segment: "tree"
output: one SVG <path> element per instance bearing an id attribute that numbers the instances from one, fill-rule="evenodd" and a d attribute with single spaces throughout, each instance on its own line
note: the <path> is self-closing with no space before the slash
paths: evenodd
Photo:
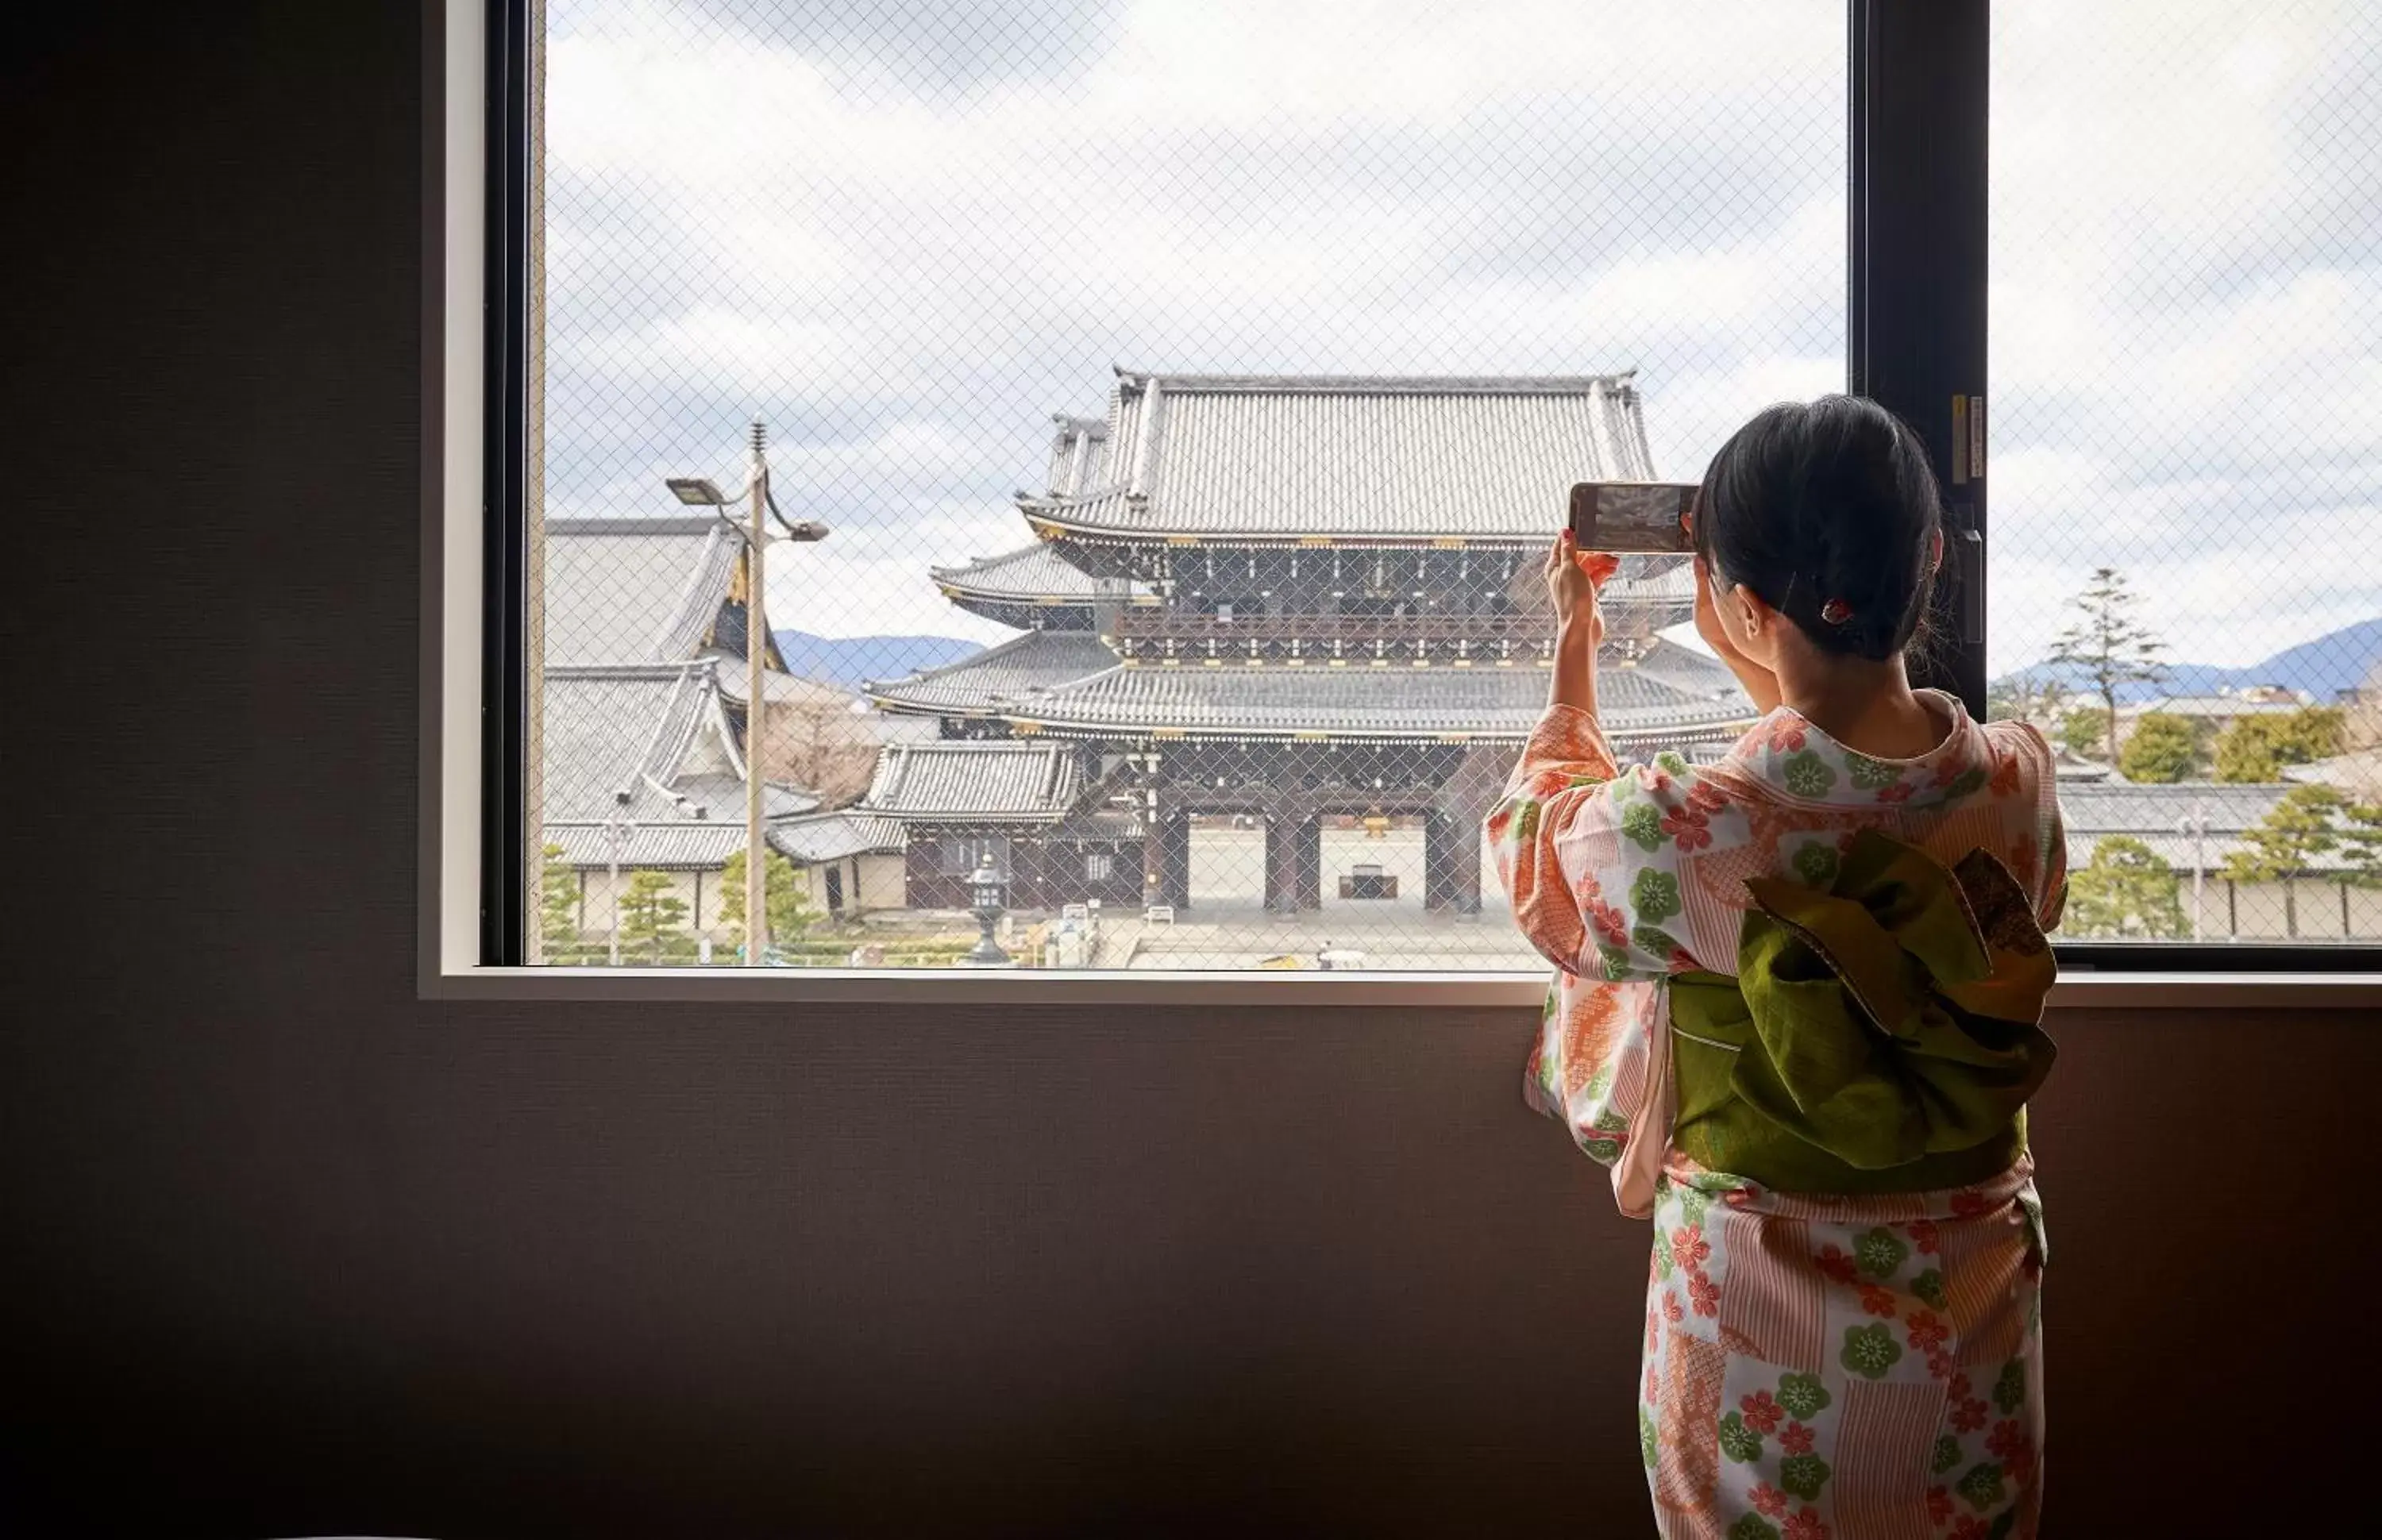
<path id="1" fill-rule="evenodd" d="M 804 788 L 818 795 L 824 807 L 841 807 L 858 799 L 870 784 L 878 752 L 872 721 L 853 696 L 814 681 L 776 678 L 766 714 L 764 771 L 769 781 Z"/>
<path id="2" fill-rule="evenodd" d="M 634 955 L 639 960 L 654 965 L 692 954 L 693 945 L 683 928 L 689 911 L 686 902 L 676 895 L 671 878 L 667 874 L 647 870 L 634 873 L 620 900 L 620 940 L 624 956 Z"/>
<path id="3" fill-rule="evenodd" d="M 2382 886 L 2382 804 L 2352 803 L 2342 809 L 2350 825 L 2343 835 L 2344 854 L 2351 868 L 2351 881 L 2364 887 Z"/>
<path id="4" fill-rule="evenodd" d="M 819 917 L 805 906 L 805 884 L 789 858 L 773 849 L 766 854 L 764 874 L 765 896 L 769 941 L 780 944 L 801 939 Z M 741 849 L 730 857 L 721 874 L 722 891 L 721 914 L 742 931 L 745 918 L 746 855 Z"/>
<path id="5" fill-rule="evenodd" d="M 2099 758 L 2110 739 L 2109 718 L 2107 714 L 2099 706 L 2084 706 L 2072 710 L 2060 719 L 2057 732 L 2057 739 L 2068 751 L 2081 757 Z"/>
<path id="6" fill-rule="evenodd" d="M 2159 939 L 2177 939 L 2189 934 L 2189 924 L 2179 899 L 2179 882 L 2171 865 L 2143 841 L 2125 836 L 2106 836 L 2096 841 L 2091 862 L 2071 874 L 2061 930 L 2069 935 L 2109 935 Z"/>
<path id="7" fill-rule="evenodd" d="M 1988 720 L 2022 720 L 2041 727 L 2057 721 L 2068 698 L 2068 690 L 2055 678 L 2035 678 L 2025 671 L 2004 678 L 1989 688 L 1987 705 Z"/>
<path id="8" fill-rule="evenodd" d="M 544 847 L 541 883 L 541 940 L 544 958 L 548 963 L 577 960 L 572 955 L 581 945 L 579 920 L 583 887 L 577 871 L 566 861 L 563 847 L 550 842 Z"/>
<path id="9" fill-rule="evenodd" d="M 2303 785 L 2286 793 L 2260 824 L 2243 833 L 2246 849 L 2229 855 L 2224 871 L 2229 878 L 2241 883 L 2281 882 L 2285 890 L 2287 935 L 2297 937 L 2295 892 L 2290 880 L 2310 871 L 2316 858 L 2339 847 L 2344 837 L 2337 817 L 2347 810 L 2346 799 L 2335 788 L 2319 785 Z"/>
<path id="10" fill-rule="evenodd" d="M 2336 707 L 2312 707 L 2287 714 L 2266 714 L 2239 716 L 2218 739 L 2216 752 L 2216 779 L 2241 783 L 2278 781 L 2283 765 L 2305 764 L 2343 752 L 2346 736 L 2345 712 Z"/>
<path id="11" fill-rule="evenodd" d="M 2343 753 L 2347 748 L 2347 715 L 2343 707 L 2309 706 L 2280 719 L 2285 750 L 2293 756 L 2284 763 L 2304 764 Z"/>
<path id="12" fill-rule="evenodd" d="M 2154 681 L 2165 678 L 2164 645 L 2134 612 L 2139 602 L 2117 568 L 2100 568 L 2075 604 L 2080 617 L 2057 637 L 2049 661 L 2079 669 L 2106 709 L 2106 761 L 2115 765 L 2118 756 L 2116 727 L 2118 689 L 2128 683 Z"/>
<path id="13" fill-rule="evenodd" d="M 2200 734 L 2189 719 L 2170 713 L 2150 712 L 2139 717 L 2127 739 L 2118 762 L 2119 771 L 2128 781 L 2147 783 L 2174 783 L 2189 779 L 2200 767 Z"/>
<path id="14" fill-rule="evenodd" d="M 2382 747 L 2382 660 L 2369 669 L 2352 694 L 2344 713 L 2344 752 Z"/>

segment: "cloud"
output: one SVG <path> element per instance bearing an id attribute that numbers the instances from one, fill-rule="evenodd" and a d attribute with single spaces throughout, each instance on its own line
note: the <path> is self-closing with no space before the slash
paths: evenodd
<path id="1" fill-rule="evenodd" d="M 1242 0 L 962 0 L 944 6 L 578 0 L 556 6 L 548 69 L 548 495 L 558 510 L 624 512 L 650 507 L 660 474 L 735 465 L 747 416 L 771 420 L 780 491 L 839 529 L 773 582 L 772 603 L 824 633 L 982 629 L 943 603 L 923 568 L 1023 542 L 1007 491 L 1039 481 L 1050 412 L 1098 410 L 1111 365 L 1257 372 L 1572 373 L 1638 366 L 1660 466 L 1688 477 L 1752 409 L 1843 383 L 1844 37 L 1836 0 L 1710 0 L 1693 6 Z M 2382 281 L 2381 19 L 2351 5 L 2008 1 L 1995 7 L 1992 494 L 1995 665 L 2036 656 L 2092 565 L 2124 565 L 2179 654 L 2238 663 L 2382 607 Z"/>

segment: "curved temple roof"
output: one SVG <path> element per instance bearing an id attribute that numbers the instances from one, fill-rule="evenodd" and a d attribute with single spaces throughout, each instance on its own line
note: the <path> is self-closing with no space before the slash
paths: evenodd
<path id="1" fill-rule="evenodd" d="M 1164 374 L 1120 371 L 1111 397 L 1101 455 L 1053 452 L 1054 475 L 1045 495 L 1020 497 L 1020 507 L 1041 531 L 1123 540 L 1215 537 L 1240 543 L 1330 538 L 1363 542 L 1539 542 L 1562 522 L 1570 485 L 1590 478 L 1651 479 L 1654 475 L 1638 392 L 1628 373 L 1569 378 L 1332 378 Z"/>
<path id="2" fill-rule="evenodd" d="M 1545 709 L 1547 671 L 1532 665 L 1461 666 L 1234 665 L 1127 666 L 1094 637 L 1037 632 L 942 669 L 870 687 L 870 696 L 882 709 L 1004 719 L 1017 731 L 1086 736 L 1381 740 L 1457 737 L 1519 740 Z M 1753 719 L 1750 706 L 1719 663 L 1675 644 L 1657 642 L 1640 662 L 1608 662 L 1602 674 L 1607 727 L 1616 739 L 1657 737 L 1666 741 L 1732 738 Z"/>

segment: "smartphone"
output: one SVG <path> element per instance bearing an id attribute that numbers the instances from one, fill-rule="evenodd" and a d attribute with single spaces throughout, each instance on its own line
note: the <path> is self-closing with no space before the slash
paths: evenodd
<path id="1" fill-rule="evenodd" d="M 1573 485 L 1569 495 L 1569 527 L 1579 550 L 1616 553 L 1685 553 L 1693 550 L 1688 523 L 1699 488 L 1693 483 L 1635 482 L 1592 482 Z"/>

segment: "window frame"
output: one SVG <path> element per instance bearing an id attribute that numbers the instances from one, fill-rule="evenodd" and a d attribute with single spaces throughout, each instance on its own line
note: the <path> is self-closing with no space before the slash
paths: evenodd
<path id="1" fill-rule="evenodd" d="M 525 446 L 534 428 L 529 335 L 531 110 L 543 0 L 424 0 L 423 579 L 419 990 L 425 998 L 762 1000 L 828 1004 L 906 1000 L 1101 1007 L 1194 1000 L 1204 1007 L 1320 1005 L 1503 1008 L 1538 1006 L 1545 985 L 1538 973 L 1112 972 L 568 968 L 527 966 L 527 644 L 534 555 L 528 544 Z M 1917 429 L 1946 485 L 1954 527 L 1934 621 L 1941 642 L 1922 673 L 1984 715 L 1986 477 L 1954 471 L 1954 398 L 1985 402 L 1988 0 L 1848 0 L 1847 384 L 1892 408 Z M 2118 944 L 2061 942 L 2057 1006 L 2382 1005 L 2382 947 L 2301 943 Z"/>

